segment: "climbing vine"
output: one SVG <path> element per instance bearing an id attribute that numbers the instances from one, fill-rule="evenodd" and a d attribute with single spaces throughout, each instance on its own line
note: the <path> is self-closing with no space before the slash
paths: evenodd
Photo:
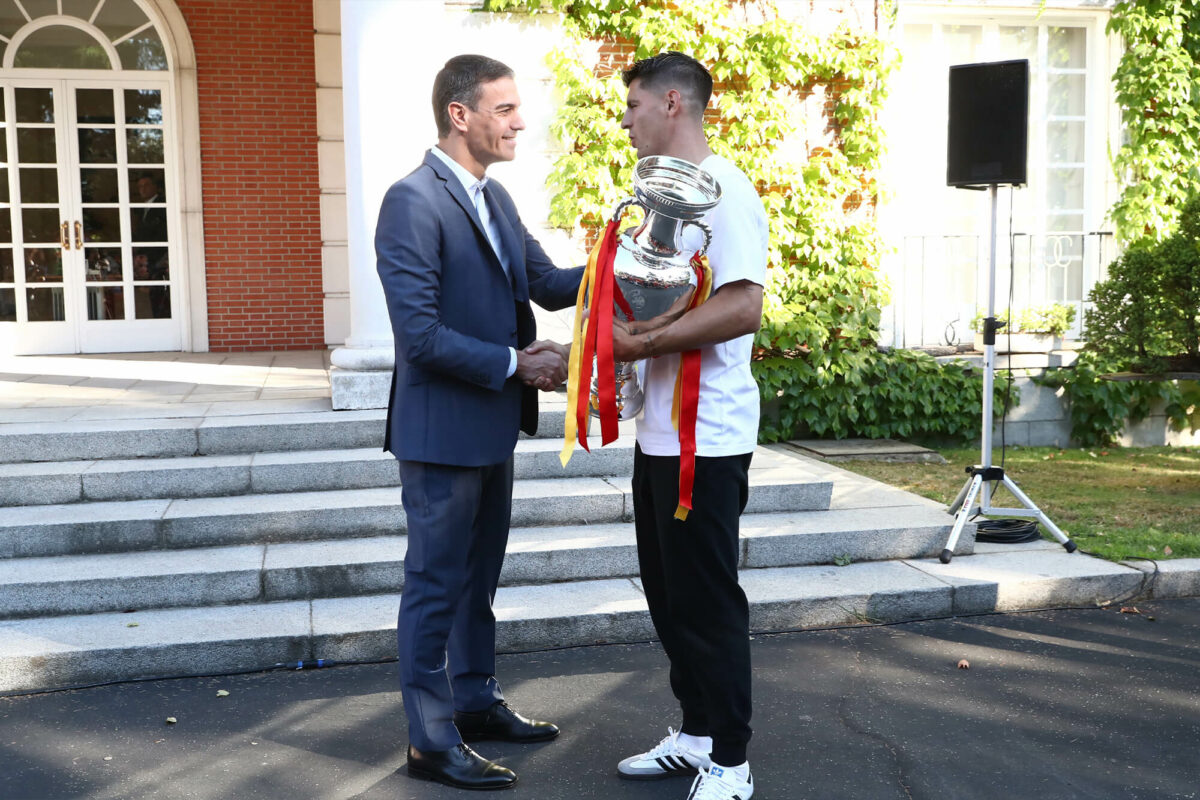
<path id="1" fill-rule="evenodd" d="M 1200 191 L 1200 5 L 1194 0 L 1120 0 L 1112 10 L 1107 31 L 1121 35 L 1126 46 L 1113 78 L 1124 125 L 1124 142 L 1114 155 L 1113 164 L 1122 187 L 1120 197 L 1110 212 L 1119 238 L 1130 243 L 1145 237 L 1160 241 L 1173 231 L 1186 198 Z"/>
<path id="2" fill-rule="evenodd" d="M 880 121 L 888 77 L 898 62 L 894 49 L 875 33 L 845 27 L 819 34 L 781 15 L 771 0 L 490 0 L 484 10 L 558 14 L 567 37 L 548 58 L 562 101 L 551 132 L 567 145 L 550 173 L 551 224 L 573 230 L 595 231 L 630 190 L 636 155 L 620 125 L 626 93 L 619 71 L 633 61 L 667 50 L 684 51 L 707 65 L 715 78 L 714 98 L 705 122 L 713 151 L 737 164 L 757 186 L 770 222 L 769 266 L 763 325 L 756 339 L 755 376 L 771 413 L 763 415 L 762 439 L 773 440 L 804 434 L 841 436 L 870 435 L 968 434 L 943 430 L 920 398 L 924 387 L 904 383 L 911 378 L 926 381 L 944 368 L 950 370 L 939 383 L 973 380 L 963 369 L 881 355 L 876 346 L 884 291 L 877 270 L 883 249 L 874 213 L 884 136 Z M 854 408 L 860 390 L 903 400 L 860 416 Z M 850 408 L 828 423 L 819 421 L 812 409 L 846 403 Z"/>

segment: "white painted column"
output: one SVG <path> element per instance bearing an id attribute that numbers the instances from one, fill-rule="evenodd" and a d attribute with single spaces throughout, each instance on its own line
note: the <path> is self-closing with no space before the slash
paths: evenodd
<path id="1" fill-rule="evenodd" d="M 382 289 L 377 275 L 373 239 L 381 199 L 389 186 L 417 166 L 422 149 L 437 140 L 428 97 L 439 64 L 422 64 L 414 55 L 429 49 L 421 41 L 442 26 L 443 4 L 440 0 L 409 0 L 400 4 L 391 0 L 343 0 L 341 7 L 343 110 L 346 186 L 348 281 L 350 296 L 350 333 L 344 345 L 331 353 L 333 409 L 386 408 L 394 359 L 393 338 Z"/>
<path id="2" fill-rule="evenodd" d="M 373 239 L 380 202 L 389 186 L 418 167 L 426 150 L 438 141 L 430 100 L 434 78 L 447 59 L 459 53 L 481 53 L 503 61 L 515 70 L 523 101 L 522 113 L 530 127 L 520 138 L 518 161 L 493 165 L 488 174 L 501 181 L 514 197 L 523 217 L 559 265 L 582 264 L 583 254 L 566 233 L 543 228 L 549 201 L 544 184 L 552 153 L 558 145 L 550 140 L 549 128 L 553 113 L 553 88 L 544 63 L 545 55 L 562 37 L 553 18 L 476 13 L 474 4 L 463 0 L 340 0 L 341 42 L 350 335 L 331 355 L 333 407 L 337 409 L 381 408 L 387 405 L 394 351 L 390 323 L 376 270 Z M 562 341 L 570 340 L 569 312 L 545 312 L 537 308 L 540 335 Z"/>

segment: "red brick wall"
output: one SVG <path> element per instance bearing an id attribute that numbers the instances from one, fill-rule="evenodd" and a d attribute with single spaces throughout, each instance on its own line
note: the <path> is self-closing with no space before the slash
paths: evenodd
<path id="1" fill-rule="evenodd" d="M 191 32 L 197 58 L 210 350 L 223 352 L 262 349 L 324 348 L 320 225 L 312 3 L 295 0 L 177 0 Z"/>

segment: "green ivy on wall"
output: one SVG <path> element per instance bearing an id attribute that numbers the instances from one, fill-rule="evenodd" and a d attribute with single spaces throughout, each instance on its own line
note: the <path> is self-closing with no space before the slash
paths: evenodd
<path id="1" fill-rule="evenodd" d="M 708 66 L 713 74 L 715 118 L 707 126 L 711 149 L 738 165 L 759 188 L 770 223 L 769 268 L 763 325 L 756 339 L 755 376 L 771 414 L 765 415 L 761 435 L 766 442 L 805 434 L 838 436 L 948 434 L 959 438 L 977 430 L 977 420 L 968 412 L 963 431 L 930 410 L 935 390 L 972 382 L 977 403 L 982 379 L 957 367 L 878 353 L 876 346 L 884 291 L 877 271 L 883 248 L 874 213 L 884 136 L 880 121 L 888 77 L 898 62 L 894 49 L 873 32 L 842 27 L 821 35 L 784 16 L 767 0 L 489 0 L 484 10 L 558 14 L 567 37 L 549 59 L 562 102 L 551 132 L 567 145 L 550 173 L 551 224 L 572 230 L 597 228 L 630 192 L 636 155 L 620 125 L 627 94 L 618 70 L 594 70 L 597 42 L 629 43 L 635 60 L 669 50 L 686 52 Z M 830 132 L 824 146 L 802 147 L 809 135 L 804 103 L 822 102 Z M 857 391 L 869 389 L 888 401 L 859 415 Z M 827 423 L 816 419 L 815 408 L 830 413 Z M 905 383 L 914 377 L 927 383 Z"/>
<path id="2" fill-rule="evenodd" d="M 1123 143 L 1113 157 L 1113 165 L 1122 187 L 1119 199 L 1110 212 L 1118 237 L 1129 243 L 1147 237 L 1159 240 L 1173 232 L 1180 211 L 1188 196 L 1200 192 L 1200 5 L 1194 0 L 1122 0 L 1113 7 L 1107 30 L 1122 37 L 1126 46 L 1113 78 L 1124 125 Z"/>

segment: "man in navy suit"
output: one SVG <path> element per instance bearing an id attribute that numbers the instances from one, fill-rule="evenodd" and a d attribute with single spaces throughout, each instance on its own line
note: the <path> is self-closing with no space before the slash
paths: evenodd
<path id="1" fill-rule="evenodd" d="M 377 263 L 395 338 L 395 366 L 384 445 L 399 461 L 408 532 L 404 587 L 398 622 L 398 643 L 403 699 L 409 723 L 408 775 L 467 789 L 505 789 L 516 781 L 515 773 L 478 755 L 463 742 L 490 739 L 524 742 L 548 740 L 559 734 L 556 725 L 524 718 L 506 705 L 495 673 L 495 620 L 492 607 L 509 531 L 514 453 L 519 428 L 533 434 L 537 423 L 537 388 L 550 391 L 566 378 L 566 349 L 551 342 L 536 342 L 531 300 L 552 311 L 574 304 L 583 269 L 557 270 L 523 224 L 507 191 L 484 175 L 489 164 L 514 159 L 516 134 L 524 128 L 511 69 L 484 56 L 464 55 L 450 59 L 435 78 L 432 100 L 439 138 L 417 169 L 389 189 L 382 204 L 376 232 Z"/>

